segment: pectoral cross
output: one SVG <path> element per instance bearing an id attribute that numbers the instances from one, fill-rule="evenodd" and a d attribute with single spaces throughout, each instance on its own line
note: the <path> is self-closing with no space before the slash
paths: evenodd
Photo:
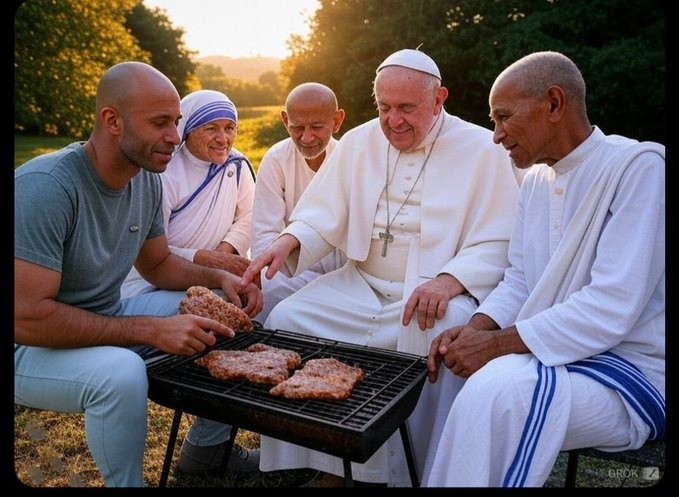
<path id="1" fill-rule="evenodd" d="M 387 251 L 387 247 L 388 243 L 393 242 L 394 236 L 389 232 L 389 228 L 387 227 L 384 232 L 380 232 L 379 234 L 379 238 L 383 241 L 383 245 L 382 249 L 381 254 L 382 257 L 386 257 Z"/>

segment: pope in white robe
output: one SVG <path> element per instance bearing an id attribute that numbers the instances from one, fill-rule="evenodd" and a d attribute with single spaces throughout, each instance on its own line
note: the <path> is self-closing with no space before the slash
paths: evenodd
<path id="1" fill-rule="evenodd" d="M 244 282 L 269 265 L 268 278 L 281 268 L 286 274 L 297 275 L 338 247 L 350 259 L 340 270 L 321 276 L 276 306 L 265 323 L 265 328 L 282 329 L 369 346 L 425 355 L 433 338 L 444 329 L 465 322 L 501 278 L 507 263 L 507 247 L 518 195 L 518 180 L 505 153 L 493 144 L 490 131 L 446 113 L 442 106 L 448 91 L 440 85 L 440 72 L 429 56 L 414 50 L 403 50 L 387 58 L 378 69 L 375 87 L 380 117 L 345 133 L 329 160 L 303 194 L 284 233 L 245 271 Z M 308 467 L 343 476 L 343 461 L 336 457 L 262 436 L 260 468 L 264 471 Z M 401 486 L 411 485 L 398 432 L 364 464 L 352 463 L 352 475 L 355 480 Z M 440 384 L 425 386 L 409 424 L 416 468 L 421 473 L 430 440 L 431 424 L 438 412 L 447 412 L 451 399 L 439 397 Z M 463 381 L 452 380 L 458 389 Z"/>

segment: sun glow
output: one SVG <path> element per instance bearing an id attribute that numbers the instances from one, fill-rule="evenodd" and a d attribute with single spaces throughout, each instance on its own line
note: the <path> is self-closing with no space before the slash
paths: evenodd
<path id="1" fill-rule="evenodd" d="M 197 56 L 222 55 L 232 57 L 265 57 L 286 58 L 289 54 L 287 42 L 291 34 L 306 36 L 309 31 L 307 20 L 318 7 L 318 0 L 144 0 L 144 4 L 149 8 L 159 7 L 164 10 L 175 27 L 185 30 L 184 39 L 188 48 L 198 52 Z"/>

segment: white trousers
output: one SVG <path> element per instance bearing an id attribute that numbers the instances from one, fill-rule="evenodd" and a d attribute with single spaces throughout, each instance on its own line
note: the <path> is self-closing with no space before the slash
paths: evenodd
<path id="1" fill-rule="evenodd" d="M 445 422 L 435 436 L 439 441 L 430 453 L 424 467 L 423 486 L 436 487 L 493 487 L 510 486 L 539 487 L 543 485 L 550 473 L 560 451 L 584 447 L 594 447 L 612 450 L 622 450 L 639 447 L 648 438 L 649 428 L 626 403 L 617 392 L 582 374 L 569 372 L 562 366 L 549 369 L 557 373 L 544 391 L 547 402 L 541 407 L 535 386 L 544 382 L 544 377 L 539 377 L 538 361 L 530 354 L 512 354 L 495 359 L 471 376 L 457 395 Z M 525 428 L 531 413 L 538 410 L 545 414 L 544 423 L 530 433 Z M 522 455 L 518 452 L 528 433 L 532 438 L 530 451 Z M 452 375 L 447 371 L 441 371 L 445 375 Z"/>

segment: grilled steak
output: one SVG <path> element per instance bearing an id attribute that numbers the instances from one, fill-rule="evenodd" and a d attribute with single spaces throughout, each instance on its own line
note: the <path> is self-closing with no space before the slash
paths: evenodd
<path id="1" fill-rule="evenodd" d="M 186 296 L 179 304 L 179 313 L 184 314 L 192 314 L 213 319 L 222 323 L 235 331 L 246 331 L 250 332 L 254 329 L 253 324 L 249 316 L 241 309 L 232 303 L 225 300 L 218 295 L 207 288 L 199 286 L 192 286 L 186 292 Z"/>
<path id="2" fill-rule="evenodd" d="M 297 367 L 301 364 L 301 357 L 294 351 L 272 347 L 264 344 L 254 344 L 244 350 L 217 350 L 211 351 L 196 360 L 196 364 L 207 368 L 210 374 L 214 377 L 221 380 L 245 380 L 256 384 L 275 385 L 283 381 L 289 377 L 290 371 Z"/>
<path id="3" fill-rule="evenodd" d="M 255 343 L 246 348 L 245 351 L 259 353 L 266 352 L 272 355 L 277 357 L 279 356 L 286 361 L 286 366 L 289 371 L 291 371 L 299 367 L 302 362 L 300 355 L 296 352 L 291 350 L 274 347 L 263 343 Z"/>
<path id="4" fill-rule="evenodd" d="M 269 392 L 273 395 L 293 399 L 345 400 L 350 396 L 356 384 L 364 378 L 364 373 L 362 369 L 350 366 L 334 358 L 326 358 L 322 359 L 314 359 L 307 361 L 302 369 L 298 370 L 289 378 L 274 386 Z"/>

